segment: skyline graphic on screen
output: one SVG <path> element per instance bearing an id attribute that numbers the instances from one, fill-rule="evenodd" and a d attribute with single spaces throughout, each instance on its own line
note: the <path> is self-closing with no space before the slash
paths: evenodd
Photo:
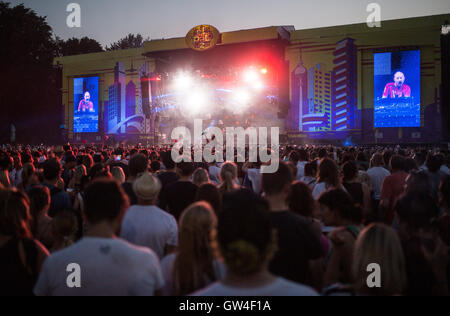
<path id="1" fill-rule="evenodd" d="M 84 77 L 82 78 L 74 78 L 74 121 L 73 126 L 74 133 L 95 133 L 99 131 L 98 125 L 99 117 L 99 106 L 98 102 L 99 98 L 99 77 Z"/>
<path id="2" fill-rule="evenodd" d="M 414 50 L 412 51 L 405 51 L 381 53 L 374 54 L 374 128 L 401 127 L 421 127 L 421 115 L 420 54 L 420 50 Z"/>

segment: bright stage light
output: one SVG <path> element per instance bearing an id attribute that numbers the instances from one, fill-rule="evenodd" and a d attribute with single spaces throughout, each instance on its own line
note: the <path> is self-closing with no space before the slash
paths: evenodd
<path id="1" fill-rule="evenodd" d="M 201 112 L 205 107 L 207 105 L 207 101 L 208 99 L 206 93 L 200 90 L 194 90 L 192 93 L 187 96 L 187 100 L 186 104 L 187 106 L 185 110 L 188 113 L 193 114 L 197 114 Z"/>
<path id="2" fill-rule="evenodd" d="M 268 72 L 267 68 L 261 68 L 260 70 L 261 74 L 266 75 Z"/>
<path id="3" fill-rule="evenodd" d="M 249 83 L 255 82 L 254 81 L 259 79 L 259 77 L 258 72 L 253 69 L 249 69 L 245 71 L 243 76 L 245 81 Z"/>
<path id="4" fill-rule="evenodd" d="M 176 77 L 174 82 L 175 86 L 175 89 L 180 90 L 185 90 L 189 89 L 192 85 L 193 84 L 193 80 L 191 76 L 185 73 L 179 73 Z"/>
<path id="5" fill-rule="evenodd" d="M 255 81 L 253 84 L 253 88 L 258 91 L 262 91 L 264 89 L 264 85 L 263 82 L 259 81 Z"/>
<path id="6" fill-rule="evenodd" d="M 243 89 L 242 89 L 235 91 L 234 97 L 235 101 L 237 101 L 240 105 L 244 105 L 248 104 L 251 98 L 249 92 Z"/>

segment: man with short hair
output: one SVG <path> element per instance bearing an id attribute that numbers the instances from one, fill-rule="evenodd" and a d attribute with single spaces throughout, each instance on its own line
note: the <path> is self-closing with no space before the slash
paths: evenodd
<path id="1" fill-rule="evenodd" d="M 84 238 L 74 245 L 50 256 L 44 264 L 34 291 L 37 296 L 153 296 L 165 285 L 158 259 L 155 253 L 149 249 L 134 246 L 123 240 L 114 238 L 119 230 L 128 205 L 128 199 L 120 186 L 116 181 L 104 178 L 94 181 L 87 189 L 85 193 L 85 207 L 83 215 L 87 224 L 87 230 Z"/>
<path id="2" fill-rule="evenodd" d="M 198 187 L 191 182 L 191 177 L 194 171 L 194 167 L 193 162 L 180 162 L 177 166 L 180 176 L 179 180 L 167 186 L 166 190 L 167 202 L 167 209 L 178 221 L 181 214 L 184 210 L 186 208 L 195 201 L 195 198 Z"/>
<path id="3" fill-rule="evenodd" d="M 74 170 L 77 164 L 77 160 L 75 156 L 71 155 L 67 155 L 65 159 L 65 163 L 63 168 L 62 177 L 62 178 L 64 182 L 66 190 L 68 186 L 71 179 L 72 179 Z"/>
<path id="4" fill-rule="evenodd" d="M 312 277 L 309 264 L 313 261 L 321 258 L 323 256 L 320 241 L 313 229 L 312 224 L 289 210 L 288 199 L 293 178 L 292 174 L 288 166 L 284 163 L 280 162 L 278 171 L 274 173 L 266 173 L 262 174 L 262 188 L 270 207 L 270 215 L 272 226 L 277 230 L 278 250 L 271 262 L 269 269 L 272 273 L 298 283 L 311 285 L 311 281 Z"/>
<path id="5" fill-rule="evenodd" d="M 383 99 L 391 98 L 391 99 L 404 97 L 407 98 L 411 97 L 411 89 L 408 85 L 404 84 L 405 80 L 405 76 L 403 72 L 398 71 L 394 75 L 394 82 L 392 83 L 388 83 L 385 88 L 383 94 Z"/>
<path id="6" fill-rule="evenodd" d="M 43 185 L 49 188 L 51 197 L 51 203 L 48 215 L 51 217 L 53 217 L 58 213 L 64 210 L 71 209 L 72 205 L 68 194 L 57 186 L 60 179 L 62 170 L 60 162 L 58 158 L 47 159 L 43 165 L 44 173 L 44 181 Z"/>
<path id="7" fill-rule="evenodd" d="M 176 171 L 176 165 L 171 156 L 171 152 L 168 151 L 161 154 L 162 161 L 165 169 L 164 171 L 159 173 L 158 177 L 161 182 L 162 186 L 159 196 L 158 200 L 158 205 L 161 209 L 166 210 L 167 206 L 167 202 L 166 189 L 169 185 L 179 180 L 179 176 Z"/>
<path id="8" fill-rule="evenodd" d="M 380 198 L 381 193 L 381 189 L 384 179 L 390 175 L 390 172 L 383 167 L 385 164 L 383 159 L 383 155 L 379 153 L 375 153 L 371 160 L 371 166 L 367 173 L 371 180 L 373 194 L 372 196 L 378 206 Z"/>
<path id="9" fill-rule="evenodd" d="M 131 205 L 137 204 L 137 199 L 136 195 L 133 190 L 133 184 L 139 175 L 144 173 L 148 171 L 149 163 L 148 159 L 145 155 L 141 154 L 136 154 L 130 159 L 128 167 L 129 175 L 126 182 L 121 185 L 127 195 L 129 199 Z"/>

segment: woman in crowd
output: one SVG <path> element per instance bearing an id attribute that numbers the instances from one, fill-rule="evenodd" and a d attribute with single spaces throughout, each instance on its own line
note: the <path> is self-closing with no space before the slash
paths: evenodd
<path id="1" fill-rule="evenodd" d="M 209 203 L 213 209 L 217 217 L 222 210 L 222 195 L 218 189 L 217 186 L 212 183 L 206 183 L 202 185 L 201 185 L 198 190 L 196 196 L 196 201 L 204 201 Z"/>
<path id="2" fill-rule="evenodd" d="M 394 296 L 403 295 L 407 282 L 405 261 L 401 244 L 397 234 L 393 229 L 383 224 L 371 224 L 363 230 L 356 241 L 352 271 L 352 282 L 348 284 L 335 284 L 323 290 L 323 295 L 328 296 L 351 296 L 355 295 L 370 296 Z M 371 273 L 375 273 L 379 271 L 379 279 L 373 278 L 369 279 L 374 282 L 373 287 L 368 287 L 368 278 Z"/>
<path id="3" fill-rule="evenodd" d="M 240 187 L 237 183 L 238 170 L 236 164 L 232 162 L 226 162 L 221 166 L 220 173 L 220 179 L 221 183 L 219 187 L 219 190 L 222 194 L 228 192 L 232 192 L 239 189 Z"/>
<path id="4" fill-rule="evenodd" d="M 88 174 L 90 174 L 90 171 L 94 164 L 92 156 L 90 154 L 86 154 L 84 155 L 83 155 L 81 159 L 82 159 L 82 164 L 86 167 L 87 173 Z"/>
<path id="5" fill-rule="evenodd" d="M 270 223 L 268 204 L 247 190 L 239 190 L 229 194 L 223 210 L 219 217 L 217 245 L 226 265 L 227 271 L 225 278 L 221 281 L 216 282 L 204 289 L 193 294 L 197 296 L 294 296 L 298 295 L 309 296 L 317 295 L 315 291 L 305 286 L 272 275 L 268 270 L 268 266 L 276 246 L 275 234 Z"/>
<path id="6" fill-rule="evenodd" d="M 359 174 L 357 164 L 353 161 L 348 161 L 343 166 L 343 185 L 345 189 L 350 195 L 355 203 L 361 207 L 366 215 L 370 214 L 371 208 L 370 189 L 364 184 L 358 182 L 358 178 Z"/>
<path id="7" fill-rule="evenodd" d="M 382 224 L 372 224 L 363 230 L 356 241 L 353 265 L 354 289 L 355 293 L 359 295 L 382 296 L 390 296 L 403 295 L 407 282 L 405 261 L 400 241 L 396 232 L 391 228 Z M 367 268 L 376 263 L 380 269 L 380 286 L 369 288 L 367 284 L 368 274 Z"/>
<path id="8" fill-rule="evenodd" d="M 363 226 L 362 221 L 363 217 L 361 208 L 355 206 L 353 201 L 349 194 L 342 190 L 331 190 L 326 192 L 320 196 L 319 201 L 321 211 L 321 215 L 324 225 L 328 227 L 336 227 L 327 235 L 330 241 L 332 246 L 326 271 L 324 282 L 326 286 L 339 282 L 344 283 L 350 283 L 351 277 L 352 256 L 355 243 Z"/>
<path id="9" fill-rule="evenodd" d="M 321 194 L 331 189 L 338 189 L 342 188 L 340 180 L 338 167 L 336 163 L 331 159 L 325 158 L 320 162 L 318 172 L 318 176 L 317 183 L 313 190 L 313 197 L 317 200 Z"/>
<path id="10" fill-rule="evenodd" d="M 163 290 L 163 295 L 172 296 L 172 295 L 183 296 L 207 286 L 211 283 L 223 278 L 225 274 L 224 267 L 216 258 L 213 248 L 211 246 L 212 239 L 217 223 L 217 219 L 211 206 L 205 202 L 197 202 L 188 207 L 183 213 L 180 218 L 179 239 L 179 245 L 177 253 L 171 254 L 167 256 L 162 260 L 161 265 L 166 284 Z"/>
<path id="11" fill-rule="evenodd" d="M 113 178 L 117 180 L 120 184 L 122 184 L 124 183 L 126 179 L 125 178 L 125 174 L 122 168 L 118 166 L 114 166 L 116 167 L 112 167 L 111 172 Z"/>
<path id="12" fill-rule="evenodd" d="M 194 172 L 192 176 L 192 182 L 199 187 L 203 184 L 205 183 L 209 183 L 210 181 L 208 173 L 206 169 L 201 168 L 197 168 Z"/>
<path id="13" fill-rule="evenodd" d="M 312 196 L 312 192 L 309 186 L 303 182 L 299 181 L 296 181 L 292 184 L 289 198 L 289 207 L 291 211 L 301 216 L 311 222 L 319 238 L 323 237 L 322 236 L 322 224 L 317 219 L 317 204 Z"/>
<path id="14" fill-rule="evenodd" d="M 30 222 L 31 218 L 29 208 L 29 199 L 21 192 L 9 189 L 0 190 L 0 296 L 31 296 L 33 288 L 36 282 L 43 263 L 48 256 L 48 252 L 42 244 L 33 239 L 30 228 Z"/>
<path id="15" fill-rule="evenodd" d="M 305 183 L 313 190 L 316 184 L 317 168 L 317 161 L 313 161 L 313 162 L 306 163 L 304 166 L 304 177 L 303 175 L 299 180 Z"/>
<path id="16" fill-rule="evenodd" d="M 48 215 L 51 199 L 50 195 L 50 191 L 47 187 L 41 186 L 34 186 L 29 190 L 28 195 L 30 202 L 31 224 L 31 229 L 33 236 L 49 249 L 52 247 L 54 241 L 53 236 L 51 230 L 52 219 Z"/>

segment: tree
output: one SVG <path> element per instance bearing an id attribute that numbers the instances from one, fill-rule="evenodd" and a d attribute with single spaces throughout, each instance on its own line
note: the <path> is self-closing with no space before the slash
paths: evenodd
<path id="1" fill-rule="evenodd" d="M 145 41 L 149 40 L 149 38 L 148 38 L 144 40 L 144 39 L 141 34 L 139 34 L 135 35 L 130 33 L 125 37 L 113 43 L 108 47 L 107 45 L 106 50 L 109 50 L 108 51 L 125 49 L 134 48 L 139 48 L 143 46 Z"/>
<path id="2" fill-rule="evenodd" d="M 60 39 L 56 36 L 55 41 L 57 45 L 57 56 L 66 56 L 83 54 L 100 52 L 104 51 L 101 45 L 97 40 L 91 39 L 87 37 L 84 37 L 80 39 L 74 38 L 69 39 L 66 41 Z"/>
<path id="3" fill-rule="evenodd" d="M 12 7 L 7 3 L 0 1 L 0 36 L 1 40 L 0 51 L 0 67 L 1 71 L 0 82 L 0 143 L 9 142 L 11 124 L 15 124 L 17 142 L 39 143 L 45 140 L 52 141 L 57 140 L 56 135 L 59 135 L 59 127 L 62 117 L 61 97 L 59 88 L 60 80 L 60 70 L 53 68 L 53 60 L 56 55 L 56 45 L 53 39 L 52 29 L 47 23 L 45 18 L 39 16 L 32 10 L 21 5 Z"/>

